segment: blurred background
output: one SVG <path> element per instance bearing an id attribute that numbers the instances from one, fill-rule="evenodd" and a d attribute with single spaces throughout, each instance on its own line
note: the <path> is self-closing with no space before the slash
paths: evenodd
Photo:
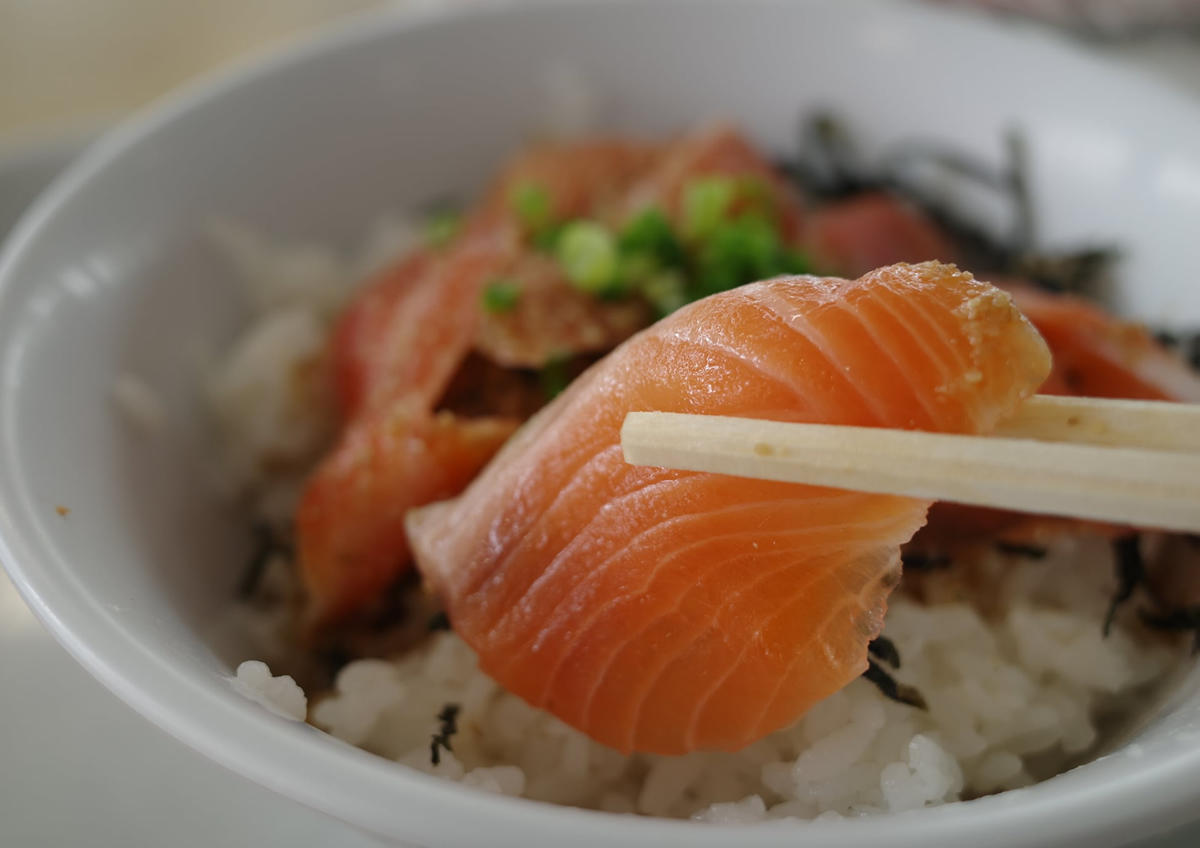
<path id="1" fill-rule="evenodd" d="M 300 35 L 325 22 L 379 4 L 381 0 L 0 0 L 0 148 L 29 142 L 59 130 L 96 126 L 112 121 L 201 72 L 261 46 Z"/>
<path id="2" fill-rule="evenodd" d="M 0 0 L 0 150 L 35 143 L 63 130 L 88 129 L 106 125 L 196 75 L 264 45 L 298 37 L 320 25 L 371 7 L 441 3 L 486 2 L 490 0 Z M 1135 60 L 1200 92 L 1200 0 L 930 0 L 945 4 L 986 7 L 1000 15 L 1026 14 L 1067 26 L 1075 37 L 1101 42 L 1107 50 Z"/>

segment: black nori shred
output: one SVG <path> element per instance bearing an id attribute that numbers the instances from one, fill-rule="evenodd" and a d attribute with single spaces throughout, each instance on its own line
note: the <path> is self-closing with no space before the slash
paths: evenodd
<path id="1" fill-rule="evenodd" d="M 1038 560 L 1043 559 L 1047 556 L 1048 552 L 1046 548 L 1033 545 L 1005 542 L 1002 541 L 995 544 L 996 549 L 1003 553 L 1025 557 L 1025 558 Z"/>
<path id="2" fill-rule="evenodd" d="M 923 697 L 916 688 L 896 681 L 884 668 L 868 657 L 868 670 L 861 675 L 875 685 L 885 696 L 894 701 L 927 711 L 928 707 Z"/>
<path id="3" fill-rule="evenodd" d="M 1183 343 L 1183 339 L 1176 333 L 1168 330 L 1158 330 L 1153 333 L 1154 337 L 1159 344 L 1171 349 L 1177 349 L 1181 347 Z"/>
<path id="4" fill-rule="evenodd" d="M 409 589 L 419 581 L 419 575 L 415 569 L 409 569 L 387 586 L 381 594 L 377 605 L 371 612 L 364 625 L 369 633 L 382 633 L 402 623 L 410 612 L 407 602 Z"/>
<path id="5" fill-rule="evenodd" d="M 1065 254 L 1047 254 L 1036 249 L 1036 222 L 1029 190 L 1027 148 L 1022 134 L 1011 130 L 1006 136 L 1007 162 L 998 168 L 928 142 L 906 142 L 884 152 L 875 165 L 869 166 L 860 155 L 851 134 L 837 117 L 823 112 L 801 120 L 798 149 L 794 159 L 780 166 L 805 194 L 819 201 L 839 199 L 872 190 L 890 192 L 919 208 L 951 236 L 962 249 L 964 264 L 973 270 L 1027 278 L 1049 290 L 1094 294 L 1119 255 L 1110 247 L 1091 247 Z M 996 235 L 945 201 L 947 180 L 974 186 L 997 196 L 1010 208 L 1012 224 L 1007 235 Z M 938 178 L 927 179 L 934 170 Z"/>
<path id="6" fill-rule="evenodd" d="M 901 551 L 901 558 L 902 568 L 918 571 L 934 571 L 949 567 L 952 563 L 952 558 L 947 554 L 935 552 L 913 551 Z"/>
<path id="7" fill-rule="evenodd" d="M 340 670 L 355 658 L 349 649 L 345 645 L 334 643 L 326 646 L 318 651 L 318 655 L 324 670 L 329 676 L 330 686 Z"/>
<path id="8" fill-rule="evenodd" d="M 293 549 L 279 534 L 273 526 L 267 522 L 257 522 L 252 528 L 254 545 L 249 559 L 236 588 L 236 596 L 243 600 L 251 598 L 257 591 L 265 574 L 267 565 L 273 555 L 280 555 L 288 559 L 293 558 Z"/>
<path id="9" fill-rule="evenodd" d="M 885 636 L 879 636 L 868 644 L 868 649 L 869 653 L 883 662 L 897 669 L 901 668 L 901 658 L 898 650 L 893 642 Z"/>
<path id="10" fill-rule="evenodd" d="M 1136 533 L 1118 538 L 1113 544 L 1118 582 L 1118 587 L 1110 603 L 1104 622 L 1102 631 L 1104 636 L 1109 635 L 1116 614 L 1120 607 L 1130 599 L 1136 589 L 1145 579 L 1145 569 L 1141 554 L 1140 538 Z"/>
<path id="11" fill-rule="evenodd" d="M 441 756 L 440 751 L 444 748 L 447 752 L 452 752 L 452 737 L 458 732 L 457 721 L 461 706 L 451 703 L 447 703 L 438 714 L 437 718 L 441 725 L 438 733 L 432 735 L 430 748 L 431 754 L 431 764 L 435 766 L 440 764 Z"/>
<path id="12" fill-rule="evenodd" d="M 1200 370 L 1200 333 L 1191 333 L 1182 352 L 1185 360 L 1193 369 Z"/>
<path id="13" fill-rule="evenodd" d="M 1172 632 L 1192 631 L 1193 640 L 1192 647 L 1192 655 L 1200 653 L 1200 607 L 1194 607 L 1177 608 L 1166 612 L 1158 612 L 1144 609 L 1139 612 L 1143 622 L 1149 627 L 1160 630 Z"/>
<path id="14" fill-rule="evenodd" d="M 445 611 L 439 611 L 430 616 L 427 623 L 427 629 L 432 632 L 452 630 L 451 625 L 448 615 Z"/>

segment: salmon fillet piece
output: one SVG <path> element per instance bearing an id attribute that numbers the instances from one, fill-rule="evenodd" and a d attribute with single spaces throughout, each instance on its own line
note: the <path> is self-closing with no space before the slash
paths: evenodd
<path id="1" fill-rule="evenodd" d="M 985 432 L 1036 390 L 1051 369 L 1047 346 L 1006 294 L 951 267 L 928 263 L 884 268 L 855 281 L 809 277 L 781 278 L 714 295 L 679 311 L 637 335 L 580 377 L 560 398 L 532 418 L 460 497 L 410 512 L 406 522 L 419 569 L 443 602 L 455 630 L 479 653 L 482 668 L 506 688 L 612 748 L 674 754 L 700 749 L 736 750 L 787 724 L 865 671 L 867 644 L 881 628 L 888 595 L 899 579 L 899 548 L 924 522 L 929 501 L 626 465 L 618 432 L 628 411 L 655 410 L 965 433 Z"/>

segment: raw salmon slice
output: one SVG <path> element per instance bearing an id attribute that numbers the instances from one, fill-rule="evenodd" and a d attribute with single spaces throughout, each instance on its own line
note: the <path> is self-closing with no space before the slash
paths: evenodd
<path id="1" fill-rule="evenodd" d="M 544 192 L 555 217 L 571 217 L 600 211 L 657 161 L 656 146 L 610 141 L 536 147 L 507 168 L 465 224 L 464 231 L 446 250 L 423 250 L 388 270 L 350 306 L 334 331 L 331 356 L 345 428 L 338 442 L 307 481 L 296 518 L 300 570 L 315 622 L 338 620 L 371 602 L 410 565 L 410 555 L 401 518 L 407 509 L 458 493 L 520 423 L 492 415 L 477 419 L 434 414 L 477 345 L 499 355 L 504 364 L 536 365 L 549 355 L 609 348 L 636 330 L 629 322 L 649 320 L 643 307 L 633 316 L 612 307 L 568 324 L 553 324 L 557 332 L 540 334 L 530 324 L 530 308 L 558 306 L 579 296 L 558 274 L 545 281 L 547 262 L 528 246 L 510 195 L 523 184 Z M 507 321 L 494 321 L 481 309 L 481 295 L 488 284 L 526 272 L 531 265 L 544 271 L 530 280 L 551 296 L 528 299 L 516 317 L 526 320 L 513 332 Z M 551 327 L 556 317 L 546 307 L 532 317 Z M 540 346 L 526 337 L 542 338 Z"/>
<path id="2" fill-rule="evenodd" d="M 1011 294 L 1021 311 L 1044 336 L 1053 354 L 1053 372 L 1039 391 L 1046 394 L 1188 402 L 1200 402 L 1200 376 L 1150 335 L 1144 327 L 1119 320 L 1094 303 L 1075 296 L 1048 293 L 1023 282 L 999 281 L 999 285 Z M 995 540 L 1016 544 L 1039 545 L 1057 536 L 1084 531 L 1113 538 L 1130 531 L 1130 527 L 944 503 L 932 506 L 928 523 L 913 540 L 914 549 L 938 551 Z"/>
<path id="3" fill-rule="evenodd" d="M 848 276 L 858 276 L 876 268 L 898 263 L 916 263 L 934 260 L 946 263 L 956 261 L 958 251 L 951 240 L 938 226 L 920 211 L 890 195 L 876 192 L 864 194 L 829 204 L 813 214 L 805 233 L 805 246 L 819 266 Z"/>
<path id="4" fill-rule="evenodd" d="M 1179 358 L 1166 349 L 1141 325 L 1118 320 L 1093 303 L 1075 296 L 1050 294 L 1025 284 L 1000 284 L 1013 295 L 1020 308 L 1045 337 L 1054 355 L 1054 369 L 1045 392 L 1093 397 L 1200 402 L 1200 377 Z"/>
<path id="5" fill-rule="evenodd" d="M 407 509 L 452 496 L 462 490 L 519 426 L 519 420 L 494 418 L 462 419 L 447 413 L 435 416 L 415 415 L 399 405 L 359 420 L 348 428 L 336 450 L 306 487 L 297 511 L 299 558 L 302 578 L 311 598 L 310 614 L 317 623 L 338 619 L 371 599 L 378 598 L 408 563 L 409 556 L 403 521 Z"/>
<path id="6" fill-rule="evenodd" d="M 884 268 L 855 282 L 801 276 L 758 283 L 698 301 L 637 335 L 582 376 L 560 398 L 533 418 L 459 498 L 410 512 L 406 522 L 419 569 L 442 599 L 455 630 L 479 653 L 482 668 L 511 691 L 615 749 L 677 754 L 698 749 L 736 750 L 800 717 L 811 705 L 849 683 L 866 668 L 866 645 L 881 629 L 887 596 L 899 578 L 899 548 L 924 522 L 928 501 L 626 465 L 619 444 L 619 427 L 629 410 L 658 410 L 970 433 L 984 432 L 1036 390 L 1051 367 L 1045 343 L 1004 293 L 948 266 L 929 264 Z"/>

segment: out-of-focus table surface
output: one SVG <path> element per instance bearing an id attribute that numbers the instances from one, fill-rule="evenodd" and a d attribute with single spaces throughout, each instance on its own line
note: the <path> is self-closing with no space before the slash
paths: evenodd
<path id="1" fill-rule="evenodd" d="M 74 663 L 34 618 L 0 572 L 0 846 L 7 848 L 190 848 L 266 846 L 368 848 L 378 843 L 332 820 L 253 785 L 194 754 L 134 714 Z M 199 72 L 265 43 L 295 36 L 341 14 L 380 4 L 384 0 L 0 0 L 0 234 L 15 211 L 66 159 L 74 144 L 70 137 L 31 151 L 31 139 L 51 138 L 62 127 L 98 126 L 129 112 Z M 1105 52 L 1200 95 L 1200 38 L 1182 32 L 1104 43 Z M 1182 848 L 1200 845 L 1200 827 L 1141 844 L 1138 848 Z M 4 150 L 25 149 L 18 160 Z"/>
<path id="2" fill-rule="evenodd" d="M 383 0 L 0 0 L 0 148 L 60 126 L 99 123 L 123 115 L 210 67 L 262 45 L 296 36 L 339 15 L 380 4 Z"/>

